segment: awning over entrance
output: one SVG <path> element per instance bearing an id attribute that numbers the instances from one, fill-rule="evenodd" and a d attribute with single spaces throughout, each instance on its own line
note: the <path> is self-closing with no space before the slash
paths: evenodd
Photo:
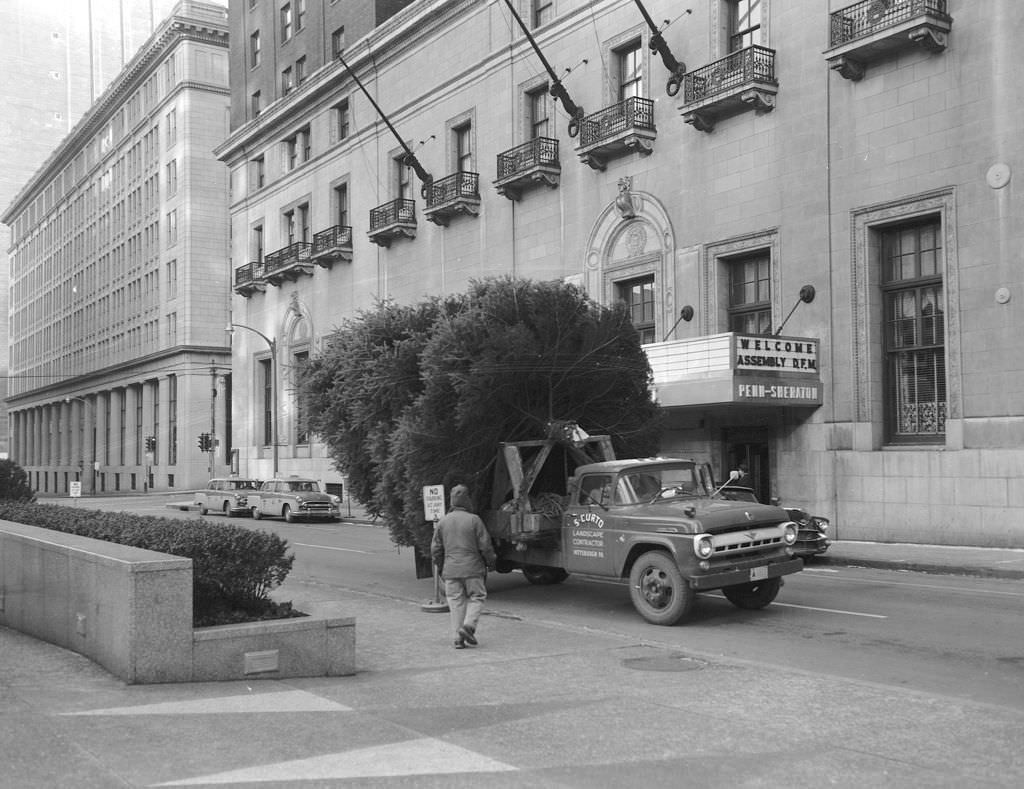
<path id="1" fill-rule="evenodd" d="M 733 404 L 747 406 L 799 406 L 816 407 L 822 404 L 823 392 L 818 366 L 819 341 L 815 338 L 765 336 L 738 334 L 732 332 L 644 345 L 653 372 L 655 397 L 662 406 L 675 407 Z"/>

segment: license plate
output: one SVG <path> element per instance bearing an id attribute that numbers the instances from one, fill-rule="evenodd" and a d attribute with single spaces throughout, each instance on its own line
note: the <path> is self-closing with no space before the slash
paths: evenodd
<path id="1" fill-rule="evenodd" d="M 754 581 L 766 579 L 768 578 L 768 567 L 756 567 L 751 569 L 750 574 L 750 581 Z"/>

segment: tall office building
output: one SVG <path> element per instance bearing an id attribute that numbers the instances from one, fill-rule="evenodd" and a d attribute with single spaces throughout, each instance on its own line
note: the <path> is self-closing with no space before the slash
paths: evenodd
<path id="1" fill-rule="evenodd" d="M 85 492 L 166 489 L 197 486 L 224 464 L 230 449 L 226 440 L 216 441 L 212 451 L 199 451 L 197 437 L 203 433 L 226 436 L 230 380 L 226 325 L 228 314 L 226 176 L 211 150 L 228 133 L 228 18 L 224 6 L 186 0 L 179 2 L 12 201 L 1 220 L 11 228 L 10 383 L 8 398 L 12 457 L 29 471 L 32 484 L 40 492 L 65 493 L 78 481 Z"/>
<path id="2" fill-rule="evenodd" d="M 44 160 L 63 139 L 174 6 L 176 0 L 42 0 L 6 0 L 0 4 L 0 128 L 0 156 L 5 164 L 0 170 L 0 209 L 7 206 Z M 9 282 L 8 248 L 11 240 L 8 227 L 0 225 L 0 314 L 5 317 L 0 323 L 0 454 L 8 451 L 8 421 L 2 400 L 6 396 L 8 347 L 7 309 Z"/>

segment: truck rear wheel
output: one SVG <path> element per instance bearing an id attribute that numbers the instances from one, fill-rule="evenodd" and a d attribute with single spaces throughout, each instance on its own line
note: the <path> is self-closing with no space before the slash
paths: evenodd
<path id="1" fill-rule="evenodd" d="M 521 568 L 524 576 L 530 584 L 537 585 L 553 585 L 561 583 L 568 578 L 569 573 L 562 568 L 550 567 L 531 565 L 525 565 Z"/>
<path id="2" fill-rule="evenodd" d="M 664 551 L 657 550 L 645 553 L 636 560 L 630 572 L 630 594 L 633 605 L 643 618 L 654 624 L 669 626 L 675 624 L 690 613 L 696 594 L 686 582 L 672 558 Z"/>
<path id="3" fill-rule="evenodd" d="M 782 578 L 774 578 L 761 581 L 723 588 L 722 592 L 726 598 L 737 607 L 746 610 L 760 610 L 774 601 L 782 585 Z"/>

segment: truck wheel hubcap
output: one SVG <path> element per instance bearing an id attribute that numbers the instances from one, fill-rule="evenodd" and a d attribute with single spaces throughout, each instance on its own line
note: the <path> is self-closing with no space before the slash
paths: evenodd
<path id="1" fill-rule="evenodd" d="M 640 580 L 640 589 L 646 601 L 655 608 L 665 608 L 671 600 L 673 592 L 672 584 L 668 582 L 664 573 L 653 567 L 645 570 Z"/>

